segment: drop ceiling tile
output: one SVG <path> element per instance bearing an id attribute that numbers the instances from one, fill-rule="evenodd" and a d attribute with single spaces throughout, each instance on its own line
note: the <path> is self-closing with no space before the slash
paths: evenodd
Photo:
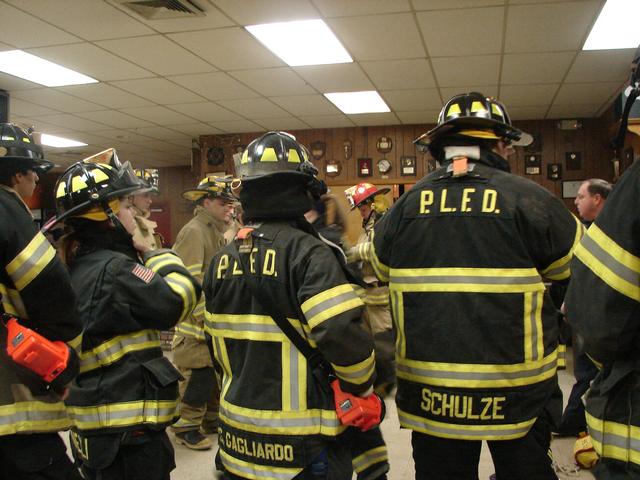
<path id="1" fill-rule="evenodd" d="M 507 0 L 411 0 L 416 11 L 425 10 L 457 9 L 468 8 L 473 8 L 489 6 L 504 5 Z"/>
<path id="2" fill-rule="evenodd" d="M 393 112 L 387 113 L 375 113 L 363 114 L 347 115 L 356 125 L 361 126 L 366 126 L 389 125 L 400 124 L 399 120 Z"/>
<path id="3" fill-rule="evenodd" d="M 470 8 L 462 10 L 451 10 L 419 12 L 417 17 L 430 57 L 474 55 L 500 53 L 502 49 L 504 7 L 494 7 L 492 8 Z"/>
<path id="4" fill-rule="evenodd" d="M 78 115 L 104 124 L 111 127 L 123 129 L 142 127 L 151 125 L 149 122 L 120 112 L 115 110 L 103 110 L 101 111 L 87 112 L 79 114 Z"/>
<path id="5" fill-rule="evenodd" d="M 501 86 L 500 91 L 499 100 L 505 104 L 510 111 L 511 107 L 530 106 L 536 106 L 549 105 L 558 89 L 559 84 L 547 84 L 543 85 L 530 85 L 508 86 Z"/>
<path id="6" fill-rule="evenodd" d="M 426 59 L 411 59 L 409 60 L 392 60 L 372 62 L 360 62 L 361 66 L 375 85 L 378 90 L 407 89 L 421 88 L 435 86 L 435 83 L 431 69 Z"/>
<path id="7" fill-rule="evenodd" d="M 154 35 L 142 37 L 127 38 L 97 42 L 97 45 L 146 69 L 160 75 L 172 75 L 207 72 L 215 70 L 212 66 L 187 50 L 161 35 Z"/>
<path id="8" fill-rule="evenodd" d="M 248 118 L 257 120 L 264 118 L 271 118 L 286 117 L 287 113 L 272 102 L 263 98 L 256 99 L 226 100 L 219 101 L 220 105 Z"/>
<path id="9" fill-rule="evenodd" d="M 241 27 L 228 28 L 172 34 L 167 36 L 221 70 L 234 70 L 285 66 L 283 62 Z"/>
<path id="10" fill-rule="evenodd" d="M 446 87 L 464 87 L 472 85 L 490 85 L 497 84 L 499 71 L 500 55 L 482 55 L 484 56 L 460 57 L 445 57 L 432 59 L 432 63 L 435 75 L 438 81 L 439 85 Z"/>
<path id="11" fill-rule="evenodd" d="M 190 90 L 197 93 L 210 100 L 232 99 L 245 98 L 255 98 L 260 96 L 260 95 L 227 74 L 222 72 L 175 76 L 169 77 L 170 80 L 181 85 Z"/>
<path id="12" fill-rule="evenodd" d="M 309 85 L 289 67 L 249 70 L 244 70 L 231 72 L 231 75 L 256 91 L 266 96 L 291 95 L 301 95 L 315 93 L 315 90 Z"/>
<path id="13" fill-rule="evenodd" d="M 37 89 L 24 90 L 12 92 L 12 96 L 18 98 L 56 110 L 67 113 L 91 111 L 99 110 L 101 107 L 98 105 L 72 96 L 65 93 L 48 88 L 41 88 Z"/>
<path id="14" fill-rule="evenodd" d="M 201 97 L 163 78 L 146 79 L 132 80 L 113 82 L 113 85 L 152 101 L 162 105 L 191 102 L 198 102 L 202 100 Z"/>
<path id="15" fill-rule="evenodd" d="M 241 119 L 238 115 L 212 102 L 203 102 L 201 103 L 195 103 L 171 105 L 171 109 L 178 111 L 188 116 L 204 122 L 210 123 L 219 121 L 221 122 Z"/>
<path id="16" fill-rule="evenodd" d="M 567 84 L 562 85 L 554 101 L 553 105 L 592 104 L 602 104 L 615 94 L 620 92 L 623 86 L 621 82 L 601 82 L 603 83 Z"/>
<path id="17" fill-rule="evenodd" d="M 123 12 L 103 1 L 95 0 L 57 0 L 53 2 L 46 0 L 8 0 L 13 4 L 46 21 L 87 40 L 98 40 L 111 38 L 128 37 L 154 33 L 152 30 Z"/>
<path id="18" fill-rule="evenodd" d="M 358 0 L 354 1 L 334 0 L 315 0 L 314 3 L 324 17 L 337 17 L 363 15 L 369 15 L 391 13 L 407 12 L 411 11 L 411 6 L 408 0 Z"/>
<path id="19" fill-rule="evenodd" d="M 206 123 L 188 123 L 190 124 L 171 125 L 167 128 L 178 131 L 182 133 L 190 136 L 194 138 L 205 135 L 214 134 L 219 130 Z"/>
<path id="20" fill-rule="evenodd" d="M 153 103 L 140 97 L 105 83 L 99 83 L 97 84 L 79 85 L 60 87 L 55 89 L 109 108 L 117 109 L 127 107 L 137 107 L 154 105 Z"/>
<path id="21" fill-rule="evenodd" d="M 572 61 L 575 56 L 575 52 L 550 52 L 546 53 L 534 53 L 508 54 L 503 56 L 502 76 L 501 80 L 503 84 L 523 84 L 546 83 L 558 83 L 562 81 Z"/>
<path id="22" fill-rule="evenodd" d="M 438 89 L 433 88 L 431 89 L 395 90 L 380 91 L 381 95 L 391 109 L 395 111 L 411 111 L 438 110 L 442 107 L 442 103 Z"/>
<path id="23" fill-rule="evenodd" d="M 19 90 L 24 90 L 38 88 L 42 88 L 43 86 L 39 84 L 24 80 L 20 78 L 7 74 L 0 72 L 0 89 L 6 90 L 11 92 Z"/>
<path id="24" fill-rule="evenodd" d="M 547 52 L 579 49 L 586 36 L 591 25 L 595 19 L 601 5 L 599 0 L 531 5 L 515 5 L 510 7 L 505 38 L 505 52 Z"/>
<path id="25" fill-rule="evenodd" d="M 79 131 L 74 133 L 72 139 L 83 142 L 89 144 L 90 149 L 93 153 L 97 153 L 99 151 L 94 147 L 97 145 L 101 145 L 113 143 L 113 140 L 98 134 L 94 131 L 90 132 L 85 132 Z"/>
<path id="26" fill-rule="evenodd" d="M 365 60 L 376 60 L 424 57 L 426 54 L 424 50 L 418 29 L 415 24 L 412 14 L 406 13 L 394 14 L 335 18 L 328 21 L 329 26 L 356 61 Z"/>
<path id="27" fill-rule="evenodd" d="M 0 51 L 3 51 L 12 50 L 16 48 L 9 45 L 2 43 L 0 43 Z"/>
<path id="28" fill-rule="evenodd" d="M 7 4 L 0 3 L 0 40 L 21 49 L 43 45 L 52 45 L 70 43 L 81 41 L 79 38 L 69 34 L 60 29 L 29 14 L 15 8 Z M 24 2 L 15 2 L 22 6 Z"/>
<path id="29" fill-rule="evenodd" d="M 597 112 L 601 104 L 575 104 L 573 105 L 555 105 L 551 107 L 546 117 L 546 118 L 551 119 L 574 118 L 589 118 L 594 116 Z"/>
<path id="30" fill-rule="evenodd" d="M 243 0 L 241 3 L 236 0 L 213 0 L 213 3 L 223 12 L 230 17 L 240 25 L 248 25 L 318 18 L 317 11 L 308 0 L 280 0 L 276 2 L 269 0 Z"/>
<path id="31" fill-rule="evenodd" d="M 557 3 L 566 2 L 570 0 L 508 0 L 508 3 L 512 5 L 525 4 L 529 4 L 550 3 Z M 579 1 L 587 1 L 585 0 L 576 0 Z"/>
<path id="32" fill-rule="evenodd" d="M 184 18 L 169 18 L 150 20 L 143 18 L 136 13 L 128 9 L 123 5 L 114 5 L 118 8 L 133 15 L 139 21 L 159 32 L 164 33 L 172 33 L 186 31 L 212 29 L 233 26 L 234 22 L 214 6 L 206 2 L 198 2 L 198 6 L 207 13 L 202 17 L 196 17 L 192 16 Z"/>
<path id="33" fill-rule="evenodd" d="M 461 94 L 474 91 L 482 93 L 486 96 L 497 97 L 498 91 L 498 85 L 486 85 L 482 86 L 474 85 L 475 86 L 459 87 L 441 87 L 440 92 L 444 102 L 446 102 L 455 95 Z"/>
<path id="34" fill-rule="evenodd" d="M 584 82 L 615 81 L 623 81 L 628 78 L 630 70 L 630 65 L 634 57 L 635 49 L 623 49 L 619 50 L 580 51 L 567 76 L 565 82 L 575 83 Z"/>
<path id="35" fill-rule="evenodd" d="M 211 122 L 211 125 L 216 128 L 223 132 L 228 133 L 258 132 L 265 132 L 264 128 L 248 120 L 235 120 L 233 121 L 227 121 Z"/>
<path id="36" fill-rule="evenodd" d="M 39 116 L 38 120 L 62 126 L 69 129 L 73 129 L 81 131 L 94 131 L 104 129 L 107 125 L 103 123 L 99 123 L 77 116 L 69 114 L 57 114 L 55 115 L 47 115 Z"/>
<path id="37" fill-rule="evenodd" d="M 261 119 L 257 120 L 261 126 L 268 130 L 287 131 L 306 129 L 310 129 L 310 126 L 297 118 L 291 117 L 286 117 L 282 118 Z"/>
<path id="38" fill-rule="evenodd" d="M 32 116 L 49 115 L 59 113 L 54 110 L 22 100 L 18 98 L 11 98 L 9 106 L 10 113 L 15 115 L 28 117 Z"/>
<path id="39" fill-rule="evenodd" d="M 186 138 L 190 140 L 189 136 L 183 133 L 163 127 L 159 126 L 149 126 L 147 127 L 135 128 L 135 133 L 160 140 Z M 160 145 L 158 144 L 158 149 L 160 149 Z"/>
<path id="40" fill-rule="evenodd" d="M 313 66 L 295 67 L 294 70 L 298 73 L 310 84 L 322 93 L 356 91 L 372 90 L 375 88 L 357 64 L 356 63 L 346 64 L 322 65 Z"/>
<path id="41" fill-rule="evenodd" d="M 129 115 L 160 125 L 173 125 L 193 122 L 193 119 L 180 113 L 174 111 L 162 106 L 151 106 L 149 107 L 123 108 L 120 111 Z"/>
<path id="42" fill-rule="evenodd" d="M 310 115 L 308 116 L 300 116 L 301 121 L 302 120 L 313 128 L 330 128 L 353 127 L 355 123 L 349 119 L 346 115 Z"/>
<path id="43" fill-rule="evenodd" d="M 110 139 L 112 142 L 117 142 L 134 143 L 138 142 L 142 137 L 135 134 L 134 130 L 112 129 L 103 130 L 92 132 L 93 134 Z"/>
<path id="44" fill-rule="evenodd" d="M 549 106 L 532 106 L 514 107 L 508 106 L 508 112 L 512 120 L 525 120 L 544 119 Z"/>
<path id="45" fill-rule="evenodd" d="M 439 110 L 427 110 L 425 111 L 397 111 L 396 114 L 400 120 L 404 124 L 436 124 L 439 113 Z"/>
<path id="46" fill-rule="evenodd" d="M 297 116 L 320 115 L 335 115 L 340 111 L 328 100 L 322 95 L 300 95 L 298 96 L 292 96 L 270 97 L 270 100 L 292 114 Z"/>
<path id="47" fill-rule="evenodd" d="M 90 76 L 100 81 L 106 81 L 147 77 L 153 76 L 152 73 L 116 56 L 89 43 L 81 43 L 71 45 L 44 47 L 29 49 L 28 52 Z"/>

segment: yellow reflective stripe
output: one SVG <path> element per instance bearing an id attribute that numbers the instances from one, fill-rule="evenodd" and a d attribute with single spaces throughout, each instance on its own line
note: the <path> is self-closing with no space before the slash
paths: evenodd
<path id="1" fill-rule="evenodd" d="M 83 430 L 129 426 L 147 423 L 154 424 L 170 422 L 178 415 L 178 399 L 174 400 L 150 400 L 116 403 L 82 407 L 67 405 L 67 410 L 75 425 L 78 429 Z"/>
<path id="2" fill-rule="evenodd" d="M 359 258 L 370 263 L 371 259 L 372 243 L 370 242 L 366 242 L 364 243 L 359 244 L 356 246 L 357 250 L 357 254 L 358 258 Z"/>
<path id="3" fill-rule="evenodd" d="M 5 313 L 17 316 L 24 319 L 28 318 L 27 312 L 19 292 L 16 290 L 8 287 L 3 284 L 0 284 L 0 294 L 2 298 L 1 300 Z"/>
<path id="4" fill-rule="evenodd" d="M 305 301 L 301 306 L 303 312 L 311 329 L 328 319 L 364 305 L 361 299 L 359 298 L 350 284 L 344 284 L 332 288 L 318 294 Z"/>
<path id="5" fill-rule="evenodd" d="M 180 258 L 173 254 L 168 252 L 162 254 L 154 256 L 150 258 L 145 262 L 145 266 L 151 269 L 155 272 L 157 272 L 164 267 L 168 265 L 173 265 L 184 266 Z"/>
<path id="6" fill-rule="evenodd" d="M 163 278 L 172 290 L 182 298 L 184 307 L 179 321 L 183 320 L 191 313 L 195 306 L 197 301 L 195 288 L 189 279 L 188 279 L 182 274 L 177 272 L 173 272 L 163 277 Z"/>
<path id="7" fill-rule="evenodd" d="M 49 242 L 43 234 L 38 232 L 26 247 L 6 266 L 6 270 L 18 290 L 22 290 L 35 278 L 36 278 L 55 256 L 55 251 Z"/>
<path id="8" fill-rule="evenodd" d="M 67 342 L 66 341 L 67 345 L 77 351 L 80 351 L 83 336 L 81 332 L 78 336 Z"/>
<path id="9" fill-rule="evenodd" d="M 269 410 L 257 410 L 236 406 L 227 401 L 223 396 L 220 403 L 220 419 L 232 427 L 251 432 L 275 435 L 311 435 L 316 434 L 334 436 L 344 431 L 346 427 L 340 424 L 335 411 L 316 409 L 293 411 Z"/>
<path id="10" fill-rule="evenodd" d="M 398 358 L 397 373 L 398 377 L 423 384 L 453 388 L 491 388 L 516 387 L 538 383 L 553 377 L 556 373 L 557 359 L 557 350 L 554 350 L 551 354 L 537 361 L 506 365 L 496 364 L 463 364 L 428 362 Z"/>
<path id="11" fill-rule="evenodd" d="M 543 330 L 542 319 L 543 292 L 526 292 L 524 295 L 524 357 L 525 363 L 538 360 L 544 356 Z"/>
<path id="12" fill-rule="evenodd" d="M 21 432 L 47 432 L 63 430 L 71 427 L 72 423 L 67 415 L 64 403 L 62 402 L 49 403 L 37 401 L 26 401 L 5 405 L 0 405 L 0 436 L 8 435 Z"/>
<path id="13" fill-rule="evenodd" d="M 611 288 L 640 303 L 640 258 L 625 250 L 603 232 L 596 224 L 592 224 L 580 244 L 576 249 L 575 256 L 583 263 L 596 275 Z"/>
<path id="14" fill-rule="evenodd" d="M 585 413 L 590 435 L 595 449 L 599 456 L 605 458 L 612 458 L 626 463 L 630 462 L 640 465 L 640 429 L 638 426 L 622 424 L 608 420 L 599 419 L 586 412 Z"/>
<path id="15" fill-rule="evenodd" d="M 292 468 L 265 466 L 249 463 L 236 458 L 231 455 L 221 448 L 219 451 L 222 462 L 226 470 L 239 477 L 258 480 L 290 480 L 297 476 L 304 468 Z"/>
<path id="16" fill-rule="evenodd" d="M 80 372 L 83 373 L 112 364 L 119 360 L 125 355 L 132 352 L 144 350 L 151 348 L 160 347 L 159 331 L 149 329 L 135 332 L 131 334 L 120 335 L 109 340 L 90 350 L 83 352 L 80 357 Z"/>
<path id="17" fill-rule="evenodd" d="M 352 459 L 352 463 L 354 471 L 359 474 L 376 463 L 386 463 L 388 460 L 388 452 L 386 446 L 381 446 L 369 450 L 358 456 Z"/>
<path id="18" fill-rule="evenodd" d="M 535 268 L 421 268 L 417 269 L 390 269 L 390 288 L 397 291 L 416 292 L 467 292 L 490 293 L 520 293 L 543 290 L 544 286 L 538 273 Z"/>
<path id="19" fill-rule="evenodd" d="M 558 368 L 565 367 L 566 367 L 566 345 L 562 344 L 558 344 L 558 359 L 557 364 Z"/>
<path id="20" fill-rule="evenodd" d="M 392 315 L 394 321 L 396 325 L 396 352 L 400 357 L 405 358 L 406 356 L 406 340 L 404 322 L 404 311 L 403 298 L 402 293 L 391 290 L 390 292 Z"/>
<path id="21" fill-rule="evenodd" d="M 508 440 L 520 438 L 527 434 L 530 429 L 535 422 L 536 418 L 522 422 L 511 424 L 477 425 L 469 425 L 438 422 L 407 413 L 398 408 L 398 414 L 401 426 L 407 428 L 434 436 L 462 440 Z"/>
<path id="22" fill-rule="evenodd" d="M 370 262 L 374 270 L 376 276 L 380 281 L 387 282 L 389 281 L 390 268 L 381 262 L 378 257 L 375 250 L 375 245 L 373 245 L 373 238 L 372 241 L 372 247 L 370 252 L 371 256 Z"/>
<path id="23" fill-rule="evenodd" d="M 586 352 L 587 357 L 591 360 L 598 369 L 601 370 L 603 369 L 603 364 L 600 362 L 599 362 L 592 357 L 587 353 Z"/>
<path id="24" fill-rule="evenodd" d="M 375 355 L 373 350 L 370 355 L 364 360 L 355 364 L 347 366 L 343 366 L 332 363 L 331 364 L 337 376 L 347 382 L 355 384 L 362 384 L 369 381 L 375 369 Z"/>
<path id="25" fill-rule="evenodd" d="M 212 336 L 216 336 L 239 339 L 246 339 L 258 341 L 266 341 L 289 342 L 288 338 L 270 316 L 266 315 L 240 314 L 215 314 L 205 311 L 205 330 Z M 292 318 L 286 318 L 292 325 L 303 337 L 307 337 L 306 331 L 303 329 L 300 321 Z"/>
<path id="26" fill-rule="evenodd" d="M 573 243 L 568 253 L 561 258 L 555 261 L 541 272 L 542 276 L 551 280 L 563 280 L 570 277 L 570 262 L 573 257 L 574 252 L 580 241 L 584 232 L 584 227 L 580 221 L 576 217 L 572 215 L 576 223 L 576 230 Z"/>
<path id="27" fill-rule="evenodd" d="M 193 275 L 198 275 L 202 273 L 202 269 L 203 265 L 202 263 L 197 263 L 199 264 L 193 264 L 186 267 L 189 273 Z"/>
<path id="28" fill-rule="evenodd" d="M 205 300 L 204 296 L 203 296 L 192 312 L 192 316 L 195 317 L 200 317 L 204 315 L 205 311 Z"/>
<path id="29" fill-rule="evenodd" d="M 389 292 L 379 293 L 375 294 L 365 293 L 363 300 L 366 305 L 388 305 L 389 301 Z"/>
<path id="30" fill-rule="evenodd" d="M 183 321 L 176 325 L 175 332 L 186 337 L 192 337 L 202 341 L 206 340 L 205 339 L 205 331 L 202 327 Z"/>

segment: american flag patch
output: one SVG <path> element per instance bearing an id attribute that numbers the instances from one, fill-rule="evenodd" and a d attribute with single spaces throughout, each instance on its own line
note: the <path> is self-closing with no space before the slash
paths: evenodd
<path id="1" fill-rule="evenodd" d="M 149 284 L 156 273 L 152 270 L 147 268 L 137 263 L 132 270 L 132 273 L 146 283 Z"/>

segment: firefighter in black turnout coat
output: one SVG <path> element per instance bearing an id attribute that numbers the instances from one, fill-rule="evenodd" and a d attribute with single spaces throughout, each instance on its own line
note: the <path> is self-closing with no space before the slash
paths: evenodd
<path id="1" fill-rule="evenodd" d="M 389 282 L 393 318 L 397 333 L 397 404 L 401 427 L 413 429 L 412 440 L 417 479 L 476 479 L 481 440 L 488 440 L 498 479 L 556 479 L 547 453 L 550 441 L 550 419 L 561 414 L 556 373 L 558 338 L 556 314 L 542 280 L 565 281 L 569 276 L 569 263 L 582 228 L 559 199 L 537 184 L 509 173 L 507 158 L 514 144 L 524 143 L 527 136 L 512 126 L 503 104 L 476 92 L 452 97 L 442 109 L 437 126 L 415 142 L 426 147 L 442 166 L 419 181 L 375 226 L 373 264 L 381 281 Z"/>
<path id="2" fill-rule="evenodd" d="M 206 299 L 206 332 L 211 336 L 216 362 L 222 370 L 222 393 L 220 403 L 220 459 L 227 478 L 272 479 L 312 478 L 338 480 L 351 478 L 352 467 L 350 453 L 344 434 L 345 428 L 337 418 L 332 395 L 325 378 L 316 377 L 302 355 L 274 321 L 266 307 L 252 293 L 248 281 L 254 282 L 312 347 L 316 347 L 335 373 L 344 391 L 364 396 L 371 393 L 375 367 L 372 338 L 360 320 L 363 305 L 330 247 L 321 240 L 302 215 L 312 207 L 312 196 L 319 197 L 327 188 L 314 175 L 318 172 L 308 160 L 306 151 L 291 135 L 281 132 L 270 132 L 251 142 L 236 166 L 236 173 L 242 180 L 240 198 L 247 223 L 234 241 L 215 256 L 205 277 L 203 287 Z"/>

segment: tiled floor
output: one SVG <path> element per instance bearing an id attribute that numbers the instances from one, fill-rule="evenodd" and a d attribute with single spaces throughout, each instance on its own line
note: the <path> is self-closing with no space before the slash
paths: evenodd
<path id="1" fill-rule="evenodd" d="M 414 478 L 414 470 L 410 442 L 410 432 L 399 428 L 394 401 L 387 401 L 387 416 L 381 427 L 389 450 L 391 469 L 388 480 L 408 480 Z M 183 446 L 174 443 L 177 467 L 171 475 L 172 480 L 214 480 L 213 463 L 215 449 L 208 451 L 192 451 Z M 552 445 L 554 457 L 559 466 L 568 471 L 574 469 L 573 454 L 574 438 L 555 438 Z M 482 452 L 479 470 L 479 480 L 487 480 L 494 471 L 492 461 L 488 450 L 485 445 Z M 569 363 L 568 369 L 559 372 L 559 381 L 566 399 L 573 383 L 572 367 Z M 559 474 L 559 478 L 563 480 L 574 479 L 590 479 L 594 478 L 588 470 L 582 470 L 572 474 Z M 567 358 L 571 360 L 571 353 L 567 351 Z M 216 443 L 216 436 L 211 436 L 212 440 Z M 170 433 L 170 438 L 174 441 L 174 436 Z"/>

